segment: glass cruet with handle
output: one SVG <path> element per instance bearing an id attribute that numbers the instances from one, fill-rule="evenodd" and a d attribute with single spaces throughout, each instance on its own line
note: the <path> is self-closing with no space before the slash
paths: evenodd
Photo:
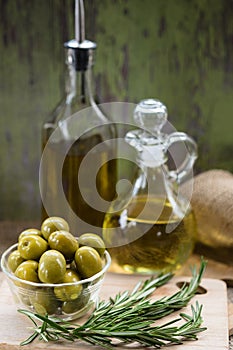
<path id="1" fill-rule="evenodd" d="M 197 157 L 197 146 L 194 140 L 183 132 L 173 132 L 167 135 L 161 131 L 167 120 L 167 107 L 159 101 L 152 99 L 142 100 L 136 107 L 134 114 L 134 121 L 139 129 L 128 131 L 124 140 L 136 150 L 138 170 L 135 180 L 129 191 L 112 203 L 105 217 L 103 227 L 103 236 L 112 258 L 111 270 L 117 272 L 140 273 L 157 273 L 177 270 L 185 262 L 190 255 L 194 246 L 196 230 L 195 219 L 189 200 L 182 192 L 182 183 L 192 171 L 194 163 Z M 185 148 L 186 152 L 183 162 L 174 170 L 169 170 L 168 163 L 168 154 L 171 146 L 180 142 Z"/>

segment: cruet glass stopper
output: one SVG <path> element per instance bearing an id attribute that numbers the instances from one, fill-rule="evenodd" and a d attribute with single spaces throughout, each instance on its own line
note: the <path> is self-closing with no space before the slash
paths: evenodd
<path id="1" fill-rule="evenodd" d="M 160 133 L 161 130 L 167 120 L 167 109 L 165 105 L 161 102 L 159 100 L 151 99 L 145 99 L 147 100 L 142 100 L 136 107 L 134 113 L 134 119 L 137 124 L 144 129 L 146 129 L 152 133 L 156 134 Z"/>

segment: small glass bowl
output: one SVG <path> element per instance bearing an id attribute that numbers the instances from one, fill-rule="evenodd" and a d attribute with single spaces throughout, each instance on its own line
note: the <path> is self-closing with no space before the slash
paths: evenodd
<path id="1" fill-rule="evenodd" d="M 25 309 L 42 314 L 47 314 L 65 320 L 72 320 L 81 317 L 94 308 L 98 299 L 100 289 L 102 285 L 104 276 L 108 269 L 111 263 L 111 258 L 108 252 L 105 250 L 104 257 L 105 265 L 100 272 L 87 279 L 84 279 L 77 282 L 71 283 L 49 284 L 51 283 L 37 283 L 24 280 L 17 278 L 8 266 L 8 257 L 13 251 L 17 249 L 18 244 L 15 244 L 10 247 L 2 254 L 1 261 L 1 266 L 2 270 L 7 277 L 7 280 L 15 302 L 19 310 L 20 309 Z M 54 287 L 82 286 L 82 292 L 77 299 L 70 301 L 63 301 L 56 297 L 54 293 Z"/>

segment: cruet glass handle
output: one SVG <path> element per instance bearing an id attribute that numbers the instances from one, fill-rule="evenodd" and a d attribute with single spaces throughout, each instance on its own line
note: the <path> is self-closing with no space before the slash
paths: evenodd
<path id="1" fill-rule="evenodd" d="M 175 132 L 169 135 L 168 134 L 165 144 L 165 151 L 168 151 L 169 147 L 175 143 L 180 142 L 184 143 L 185 147 L 186 145 L 187 152 L 186 156 L 181 165 L 175 170 L 170 171 L 169 173 L 171 177 L 179 183 L 182 181 L 191 170 L 197 157 L 197 146 L 195 141 L 185 133 L 181 132 Z"/>

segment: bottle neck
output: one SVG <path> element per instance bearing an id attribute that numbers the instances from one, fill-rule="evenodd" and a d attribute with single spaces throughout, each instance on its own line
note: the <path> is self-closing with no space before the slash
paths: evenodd
<path id="1" fill-rule="evenodd" d="M 159 144 L 149 145 L 141 145 L 141 149 L 138 155 L 138 161 L 143 168 L 155 169 L 163 165 L 167 161 L 167 157 L 164 150 L 164 146 L 162 144 L 158 143 Z"/>
<path id="2" fill-rule="evenodd" d="M 149 194 L 156 197 L 160 197 L 164 195 L 167 191 L 166 189 L 169 176 L 168 170 L 166 164 L 167 158 L 162 147 L 157 145 L 155 146 L 147 146 L 143 145 L 142 150 L 138 153 L 137 162 L 140 169 L 139 173 L 140 175 L 138 181 L 142 190 L 149 190 Z"/>
<path id="3" fill-rule="evenodd" d="M 93 105 L 94 101 L 92 89 L 92 71 L 91 66 L 85 70 L 76 70 L 76 69 L 73 63 L 68 64 L 66 86 L 66 104 L 70 106 L 75 99 L 75 104 L 80 104 L 80 107 L 89 106 Z"/>

